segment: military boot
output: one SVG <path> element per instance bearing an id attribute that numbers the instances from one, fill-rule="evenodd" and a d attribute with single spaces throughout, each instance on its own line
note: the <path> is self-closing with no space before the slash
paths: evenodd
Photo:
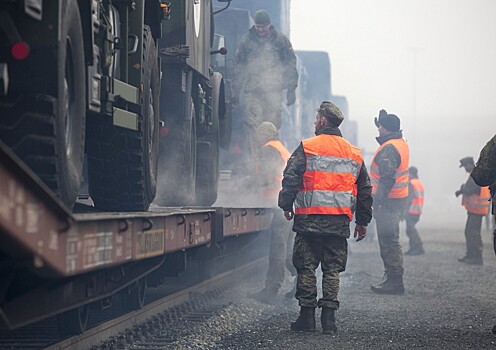
<path id="1" fill-rule="evenodd" d="M 465 256 L 458 258 L 459 263 L 460 262 L 464 262 L 468 260 L 472 259 L 473 255 L 472 257 L 472 254 L 466 253 Z"/>
<path id="2" fill-rule="evenodd" d="M 278 291 L 275 289 L 266 287 L 258 292 L 254 293 L 249 293 L 248 292 L 247 297 L 258 301 L 265 304 L 274 305 L 277 303 L 277 299 Z"/>
<path id="3" fill-rule="evenodd" d="M 463 262 L 470 265 L 478 265 L 482 266 L 483 264 L 483 260 L 481 255 L 477 255 L 470 258 L 465 259 Z"/>
<path id="4" fill-rule="evenodd" d="M 316 332 L 315 311 L 315 307 L 301 307 L 299 316 L 296 321 L 291 323 L 291 331 L 310 332 Z"/>
<path id="5" fill-rule="evenodd" d="M 337 331 L 335 316 L 335 310 L 330 308 L 324 307 L 322 308 L 321 319 L 321 323 L 323 331 L 323 334 L 335 334 Z"/>
<path id="6" fill-rule="evenodd" d="M 389 294 L 400 295 L 404 294 L 404 288 L 402 275 L 398 274 L 386 274 L 384 280 L 380 284 L 371 286 L 371 290 L 376 293 L 381 294 Z"/>

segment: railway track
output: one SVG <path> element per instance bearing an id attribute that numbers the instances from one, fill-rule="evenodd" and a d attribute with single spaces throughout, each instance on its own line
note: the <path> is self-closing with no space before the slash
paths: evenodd
<path id="1" fill-rule="evenodd" d="M 119 308 L 111 307 L 100 312 L 92 312 L 88 330 L 84 334 L 62 339 L 59 335 L 57 325 L 57 319 L 53 317 L 17 330 L 6 332 L 0 332 L 0 349 L 24 350 L 43 349 L 160 349 L 177 340 L 177 335 L 168 334 L 168 326 L 176 322 L 202 320 L 209 317 L 228 305 L 218 301 L 223 293 L 253 275 L 253 271 L 260 268 L 265 259 L 258 259 L 242 266 L 234 268 L 193 285 L 183 284 L 177 284 L 156 288 L 149 288 L 147 297 L 150 301 L 141 309 L 126 313 Z M 116 297 L 115 304 L 120 301 Z"/>

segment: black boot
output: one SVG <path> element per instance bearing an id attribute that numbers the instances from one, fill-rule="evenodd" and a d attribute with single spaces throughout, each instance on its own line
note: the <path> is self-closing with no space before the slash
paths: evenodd
<path id="1" fill-rule="evenodd" d="M 336 323 L 335 318 L 335 310 L 330 308 L 324 307 L 322 308 L 321 319 L 321 323 L 323 331 L 323 334 L 329 334 L 334 335 L 337 331 Z"/>
<path id="2" fill-rule="evenodd" d="M 465 256 L 464 256 L 460 258 L 458 258 L 459 263 L 460 262 L 464 262 L 468 260 L 472 259 L 472 254 L 466 253 Z"/>
<path id="3" fill-rule="evenodd" d="M 478 265 L 482 266 L 483 264 L 483 260 L 481 255 L 477 255 L 470 258 L 465 259 L 463 262 L 470 265 Z"/>
<path id="4" fill-rule="evenodd" d="M 381 294 L 389 294 L 400 295 L 404 294 L 404 290 L 403 279 L 401 274 L 386 274 L 384 279 L 382 283 L 375 285 L 371 286 L 371 290 L 376 293 Z"/>
<path id="5" fill-rule="evenodd" d="M 315 311 L 315 307 L 301 307 L 299 316 L 296 321 L 291 323 L 291 331 L 311 332 L 316 332 Z"/>

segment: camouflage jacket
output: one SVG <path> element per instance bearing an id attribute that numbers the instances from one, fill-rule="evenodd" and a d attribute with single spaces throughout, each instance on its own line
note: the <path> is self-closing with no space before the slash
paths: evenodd
<path id="1" fill-rule="evenodd" d="M 488 186 L 490 187 L 493 205 L 492 210 L 493 215 L 496 215 L 496 135 L 490 140 L 489 140 L 480 153 L 479 158 L 475 167 L 471 172 L 471 176 L 477 185 L 482 186 Z"/>
<path id="2" fill-rule="evenodd" d="M 389 144 L 384 147 L 375 157 L 374 159 L 378 166 L 380 177 L 378 187 L 374 197 L 374 203 L 376 206 L 380 205 L 386 201 L 398 201 L 404 204 L 405 201 L 401 199 L 389 199 L 388 197 L 389 193 L 394 185 L 396 180 L 396 170 L 400 165 L 401 161 L 401 157 L 398 151 L 394 146 Z M 377 142 L 381 145 L 385 142 L 392 139 L 399 139 L 403 137 L 401 131 L 382 136 L 376 137 Z"/>
<path id="3" fill-rule="evenodd" d="M 233 91 L 237 97 L 244 85 L 244 92 L 265 94 L 275 91 L 279 92 L 285 89 L 293 90 L 297 87 L 298 81 L 298 73 L 296 67 L 296 57 L 290 41 L 286 36 L 276 31 L 272 25 L 268 37 L 264 38 L 259 37 L 256 32 L 254 25 L 243 38 L 236 52 L 234 72 L 235 76 Z"/>
<path id="4" fill-rule="evenodd" d="M 303 234 L 331 234 L 337 236 L 348 238 L 350 234 L 349 225 L 349 219 L 347 215 L 337 215 L 301 214 L 294 217 L 293 231 Z M 284 175 L 282 183 L 283 187 L 279 194 L 279 200 L 278 204 L 280 208 L 286 211 L 293 209 L 293 204 L 299 189 L 301 187 L 303 175 L 306 170 L 306 156 L 301 143 L 291 156 L 284 171 Z M 365 226 L 370 222 L 372 215 L 372 198 L 371 194 L 372 188 L 365 164 L 363 162 L 356 182 L 358 191 L 355 216 L 355 220 L 357 224 Z M 333 127 L 328 127 L 321 130 L 317 135 L 324 134 L 342 136 L 339 128 Z"/>

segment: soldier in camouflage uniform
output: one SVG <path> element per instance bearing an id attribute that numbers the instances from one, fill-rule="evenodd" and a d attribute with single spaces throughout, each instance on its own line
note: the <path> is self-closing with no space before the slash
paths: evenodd
<path id="1" fill-rule="evenodd" d="M 278 193 L 281 188 L 282 173 L 290 154 L 278 139 L 278 133 L 273 123 L 267 122 L 263 122 L 258 127 L 256 131 L 256 138 L 259 149 L 257 154 L 256 173 L 254 177 L 253 186 L 260 195 L 260 206 L 273 208 L 273 216 L 271 226 L 271 240 L 269 254 L 269 264 L 265 282 L 265 286 L 261 291 L 251 294 L 247 296 L 267 304 L 275 304 L 277 299 L 278 292 L 281 287 L 285 277 L 287 248 L 288 236 L 293 236 L 291 230 L 291 226 L 277 206 L 277 201 Z"/>
<path id="2" fill-rule="evenodd" d="M 409 149 L 400 129 L 400 120 L 395 114 L 388 114 L 384 109 L 379 112 L 379 118 L 375 118 L 375 123 L 378 128 L 379 135 L 376 139 L 380 146 L 374 155 L 370 171 L 370 176 L 373 188 L 374 207 L 373 209 L 381 256 L 385 270 L 384 278 L 381 283 L 371 286 L 372 291 L 382 294 L 404 294 L 403 275 L 403 255 L 399 239 L 399 223 L 407 203 L 408 191 L 408 181 Z"/>
<path id="3" fill-rule="evenodd" d="M 283 90 L 287 89 L 286 102 L 288 106 L 295 102 L 295 92 L 298 82 L 298 73 L 296 67 L 296 57 L 289 39 L 281 33 L 275 30 L 271 23 L 270 15 L 264 9 L 256 12 L 254 18 L 255 24 L 243 38 L 236 52 L 234 72 L 235 76 L 233 87 L 233 103 L 237 104 L 240 92 L 244 89 L 244 122 L 247 128 L 251 152 L 256 153 L 255 131 L 259 124 L 264 121 L 272 122 L 278 130 L 281 126 L 282 114 Z"/>
<path id="4" fill-rule="evenodd" d="M 471 172 L 471 176 L 477 185 L 482 186 L 489 186 L 492 202 L 492 211 L 494 222 L 494 230 L 493 234 L 494 244 L 494 250 L 496 254 L 496 135 L 490 140 L 489 140 L 480 153 L 479 158 L 475 167 Z"/>
<path id="5" fill-rule="evenodd" d="M 494 222 L 493 241 L 493 248 L 496 255 L 496 135 L 491 139 L 487 143 L 481 151 L 477 163 L 471 173 L 471 176 L 477 185 L 482 186 L 489 186 L 492 202 L 492 213 Z M 496 335 L 496 325 L 494 325 L 491 332 Z"/>
<path id="6" fill-rule="evenodd" d="M 359 149 L 343 139 L 338 127 L 344 118 L 341 112 L 332 102 L 324 101 L 318 110 L 315 122 L 315 132 L 317 136 L 302 141 L 298 148 L 293 152 L 284 171 L 283 188 L 279 194 L 279 205 L 288 220 L 294 219 L 293 229 L 296 233 L 293 254 L 293 263 L 297 272 L 297 284 L 296 297 L 301 308 L 299 318 L 291 324 L 291 330 L 311 332 L 315 331 L 315 307 L 322 308 L 321 321 L 324 334 L 332 334 L 337 331 L 335 320 L 335 312 L 338 308 L 339 273 L 345 270 L 348 252 L 347 239 L 350 235 L 350 222 L 355 211 L 356 225 L 354 236 L 359 241 L 366 237 L 366 227 L 372 216 L 372 201 L 370 180 Z M 320 264 L 323 273 L 322 286 L 322 297 L 318 301 L 315 271 Z"/>

